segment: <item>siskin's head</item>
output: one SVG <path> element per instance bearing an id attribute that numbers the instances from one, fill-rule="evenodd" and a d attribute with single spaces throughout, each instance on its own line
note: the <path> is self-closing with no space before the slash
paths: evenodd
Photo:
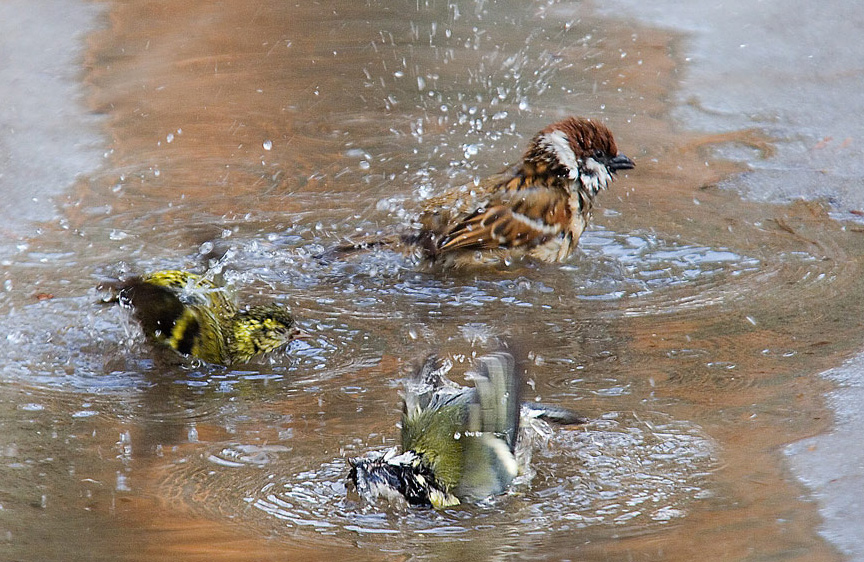
<path id="1" fill-rule="evenodd" d="M 290 312 L 282 306 L 277 304 L 256 306 L 237 314 L 234 319 L 229 349 L 234 361 L 243 362 L 250 360 L 255 355 L 272 352 L 291 341 L 301 333 L 296 327 L 294 319 Z"/>

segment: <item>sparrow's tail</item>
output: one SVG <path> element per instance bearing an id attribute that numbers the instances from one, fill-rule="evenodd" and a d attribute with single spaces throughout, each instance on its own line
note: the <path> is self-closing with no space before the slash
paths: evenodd
<path id="1" fill-rule="evenodd" d="M 379 249 L 386 249 L 401 252 L 407 252 L 418 250 L 426 257 L 434 259 L 437 249 L 433 235 L 425 231 L 411 231 L 404 228 L 394 227 L 344 241 L 331 247 L 315 257 L 327 261 L 349 257 L 359 253 L 373 251 Z"/>
<path id="2" fill-rule="evenodd" d="M 367 234 L 359 238 L 349 239 L 328 249 L 327 255 L 343 257 L 363 252 L 372 251 L 379 248 L 394 248 L 401 244 L 402 237 L 399 233 L 393 232 L 377 232 L 379 233 Z"/>

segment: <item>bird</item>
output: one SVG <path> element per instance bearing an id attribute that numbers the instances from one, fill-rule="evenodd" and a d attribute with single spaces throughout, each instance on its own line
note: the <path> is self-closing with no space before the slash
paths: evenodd
<path id="1" fill-rule="evenodd" d="M 104 302 L 117 302 L 123 308 L 131 311 L 134 318 L 139 322 L 146 337 L 183 355 L 194 357 L 210 363 L 228 365 L 247 362 L 257 355 L 271 352 L 306 334 L 296 327 L 294 318 L 288 309 L 276 303 L 256 306 L 243 310 L 238 309 L 230 289 L 216 283 L 208 277 L 180 270 L 163 270 L 100 285 L 99 289 L 110 291 Z"/>
<path id="2" fill-rule="evenodd" d="M 619 152 L 611 130 L 601 122 L 588 118 L 571 116 L 547 126 L 533 137 L 520 162 L 501 172 L 478 181 L 450 189 L 438 196 L 426 200 L 412 225 L 392 233 L 368 236 L 360 240 L 339 245 L 335 253 L 344 254 L 375 247 L 390 247 L 406 249 L 428 264 L 437 264 L 445 268 L 474 265 L 507 264 L 525 255 L 543 262 L 563 262 L 571 255 L 588 223 L 597 193 L 609 186 L 618 171 L 635 168 L 634 161 Z"/>
<path id="3" fill-rule="evenodd" d="M 361 497 L 371 502 L 380 497 L 393 501 L 405 501 L 409 506 L 443 508 L 459 505 L 464 500 L 479 500 L 503 493 L 518 474 L 517 445 L 520 439 L 520 419 L 537 418 L 561 424 L 580 424 L 589 421 L 566 408 L 535 403 L 520 404 L 520 378 L 513 355 L 505 350 L 479 357 L 473 371 L 467 375 L 474 383 L 473 387 L 461 386 L 446 377 L 450 364 L 431 354 L 405 383 L 401 431 L 401 454 L 395 447 L 384 451 L 373 451 L 362 457 L 348 459 L 350 467 L 348 478 Z"/>

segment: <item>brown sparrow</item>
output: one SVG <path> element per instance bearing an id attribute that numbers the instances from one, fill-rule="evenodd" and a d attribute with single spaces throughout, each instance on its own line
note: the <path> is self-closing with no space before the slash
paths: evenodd
<path id="1" fill-rule="evenodd" d="M 410 231 L 342 246 L 342 252 L 377 246 L 401 245 L 418 251 L 423 260 L 446 267 L 475 264 L 492 264 L 526 256 L 548 262 L 562 262 L 571 254 L 588 223 L 595 196 L 610 184 L 616 171 L 635 167 L 633 161 L 619 153 L 611 131 L 602 123 L 585 118 L 569 117 L 545 128 L 534 136 L 521 162 L 502 172 L 474 183 L 450 189 L 441 195 L 425 201 L 422 212 Z"/>

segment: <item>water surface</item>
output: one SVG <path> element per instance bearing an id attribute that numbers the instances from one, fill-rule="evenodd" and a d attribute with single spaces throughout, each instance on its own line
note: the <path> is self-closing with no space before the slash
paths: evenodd
<path id="1" fill-rule="evenodd" d="M 777 151 L 768 134 L 735 129 L 684 133 L 674 115 L 683 61 L 682 35 L 603 18 L 583 3 L 331 3 L 314 4 L 109 3 L 105 28 L 90 34 L 84 62 L 88 109 L 104 116 L 105 160 L 58 198 L 59 217 L 40 224 L 38 234 L 10 245 L 4 269 L 1 421 L 10 429 L 3 443 L 2 525 L 16 558 L 55 558 L 73 545 L 82 559 L 210 559 L 343 558 L 526 557 L 665 560 L 769 558 L 836 561 L 840 555 L 818 533 L 819 512 L 783 463 L 782 447 L 824 430 L 830 419 L 821 398 L 828 385 L 815 375 L 860 349 L 860 232 L 834 221 L 821 203 L 748 201 L 722 183 L 769 159 Z M 583 428 L 561 430 L 534 448 L 533 469 L 500 499 L 441 512 L 365 506 L 345 485 L 346 457 L 394 445 L 400 408 L 398 380 L 429 350 L 438 350 L 462 368 L 503 336 L 519 342 L 533 359 L 528 397 L 572 407 L 595 420 Z M 535 131 L 569 113 L 604 119 L 638 167 L 602 194 L 593 224 L 568 265 L 518 264 L 508 270 L 447 274 L 419 270 L 399 256 L 375 251 L 348 262 L 325 263 L 312 257 L 347 236 L 403 221 L 424 197 L 512 163 Z M 230 369 L 182 361 L 149 347 L 119 310 L 99 304 L 93 287 L 105 277 L 160 268 L 204 269 L 215 254 L 247 303 L 277 300 L 291 306 L 312 338 L 261 362 Z"/>

